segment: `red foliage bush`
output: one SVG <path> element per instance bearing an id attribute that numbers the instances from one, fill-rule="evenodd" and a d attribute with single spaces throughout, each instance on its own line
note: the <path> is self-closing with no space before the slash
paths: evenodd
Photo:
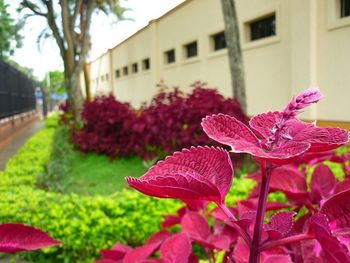
<path id="1" fill-rule="evenodd" d="M 248 120 L 237 101 L 233 99 L 226 99 L 214 89 L 208 89 L 200 87 L 196 87 L 187 97 L 177 88 L 170 92 L 163 91 L 154 97 L 149 106 L 144 104 L 141 114 L 133 127 L 133 132 L 136 137 L 135 141 L 137 153 L 145 158 L 149 158 L 178 150 L 195 145 L 212 145 L 213 141 L 203 132 L 200 125 L 202 118 L 210 114 L 224 112 L 244 122 Z"/>
<path id="2" fill-rule="evenodd" d="M 92 151 L 101 154 L 106 154 L 112 158 L 123 156 L 136 155 L 142 156 L 145 159 L 150 159 L 156 157 L 162 157 L 171 152 L 195 145 L 211 145 L 214 143 L 203 131 L 200 125 L 202 118 L 210 114 L 222 112 L 235 117 L 245 123 L 248 120 L 237 101 L 233 99 L 226 99 L 214 89 L 208 89 L 196 86 L 190 95 L 186 95 L 177 88 L 169 92 L 164 89 L 154 97 L 150 103 L 142 106 L 138 114 L 136 114 L 129 104 L 119 102 L 111 95 L 107 97 L 100 97 L 89 103 L 85 104 L 82 116 L 84 121 L 84 126 L 75 136 L 75 143 L 82 151 L 87 152 Z"/>
<path id="3" fill-rule="evenodd" d="M 75 133 L 74 140 L 79 149 L 85 152 L 95 152 L 99 154 L 105 154 L 113 158 L 117 156 L 124 156 L 129 154 L 132 150 L 132 144 L 130 140 L 132 133 L 129 125 L 134 122 L 136 115 L 129 104 L 116 101 L 112 95 L 94 98 L 94 100 L 85 104 L 82 114 L 82 118 L 84 122 L 83 128 Z"/>

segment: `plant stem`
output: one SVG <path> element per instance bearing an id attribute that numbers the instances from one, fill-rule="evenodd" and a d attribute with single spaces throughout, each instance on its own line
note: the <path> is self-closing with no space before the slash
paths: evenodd
<path id="1" fill-rule="evenodd" d="M 229 225 L 234 228 L 240 235 L 248 246 L 250 246 L 251 240 L 249 236 L 246 232 L 241 226 L 236 223 L 237 219 L 236 218 L 232 213 L 226 206 L 225 204 L 217 204 L 229 219 L 232 224 Z"/>
<path id="2" fill-rule="evenodd" d="M 282 239 L 269 241 L 262 245 L 260 248 L 261 251 L 265 250 L 279 246 L 295 242 L 302 241 L 300 240 L 314 239 L 314 237 L 313 235 L 305 234 L 297 234 L 299 235 L 290 236 Z"/>
<path id="3" fill-rule="evenodd" d="M 252 243 L 250 247 L 250 252 L 249 263 L 258 263 L 260 259 L 260 244 L 261 234 L 263 226 L 264 218 L 266 210 L 266 205 L 269 187 L 270 178 L 271 174 L 271 168 L 266 167 L 268 161 L 262 160 L 260 161 L 261 171 L 261 184 L 260 188 L 258 204 L 255 224 Z"/>

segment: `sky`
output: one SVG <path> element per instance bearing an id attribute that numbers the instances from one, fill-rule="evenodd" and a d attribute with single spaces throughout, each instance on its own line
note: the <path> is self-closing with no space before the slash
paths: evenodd
<path id="1" fill-rule="evenodd" d="M 88 60 L 92 60 L 116 45 L 133 34 L 141 28 L 147 25 L 150 20 L 157 18 L 185 0 L 121 0 L 121 5 L 132 10 L 126 13 L 126 17 L 133 19 L 126 21 L 116 22 L 102 14 L 95 15 L 91 28 L 92 46 Z M 53 70 L 63 70 L 63 65 L 56 43 L 51 38 L 38 45 L 37 40 L 39 35 L 46 26 L 46 22 L 43 18 L 35 17 L 30 17 L 26 22 L 22 30 L 23 40 L 23 47 L 17 50 L 12 58 L 21 65 L 26 67 L 33 68 L 35 76 L 39 79 L 43 79 L 46 72 Z M 21 0 L 6 0 L 10 7 L 14 17 L 16 15 L 14 11 Z"/>

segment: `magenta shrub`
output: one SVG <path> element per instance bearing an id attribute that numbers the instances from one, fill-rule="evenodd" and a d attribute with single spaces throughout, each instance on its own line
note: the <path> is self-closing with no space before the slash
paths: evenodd
<path id="1" fill-rule="evenodd" d="M 105 154 L 113 158 L 117 156 L 124 156 L 132 153 L 133 147 L 131 138 L 132 134 L 131 125 L 135 122 L 136 115 L 129 104 L 116 101 L 112 95 L 96 97 L 93 101 L 85 103 L 82 114 L 82 118 L 84 122 L 83 128 L 76 132 L 74 136 L 75 143 L 83 152 L 95 152 L 99 154 Z"/>
<path id="2" fill-rule="evenodd" d="M 129 104 L 119 102 L 111 95 L 107 97 L 99 97 L 89 103 L 85 103 L 83 114 L 84 125 L 82 129 L 75 134 L 75 143 L 82 151 L 87 152 L 91 151 L 101 154 L 106 154 L 112 158 L 131 155 L 137 155 L 141 156 L 145 159 L 149 159 L 163 157 L 167 154 L 194 145 L 211 145 L 214 143 L 203 131 L 200 125 L 202 118 L 210 114 L 218 113 L 222 112 L 230 115 L 247 124 L 248 119 L 242 111 L 238 102 L 233 99 L 226 99 L 214 89 L 208 89 L 196 86 L 192 92 L 187 96 L 176 88 L 172 91 L 162 91 L 155 96 L 149 104 L 144 104 L 138 112 L 132 109 Z"/>
<path id="3" fill-rule="evenodd" d="M 146 244 L 137 248 L 130 248 L 118 243 L 112 249 L 103 251 L 101 262 L 152 262 L 175 263 L 198 262 L 198 258 L 192 251 L 192 246 L 195 242 L 203 247 L 210 262 L 215 262 L 219 251 L 223 251 L 223 262 L 278 263 L 287 262 L 350 262 L 349 228 L 350 210 L 349 155 L 337 156 L 332 150 L 349 142 L 349 131 L 337 128 L 321 128 L 313 124 L 300 121 L 296 117 L 304 108 L 318 101 L 323 97 L 318 89 L 311 88 L 294 97 L 283 111 L 259 114 L 251 119 L 248 126 L 234 117 L 222 114 L 211 115 L 203 119 L 202 126 L 207 135 L 220 143 L 230 146 L 232 152 L 251 154 L 260 165 L 260 171 L 250 176 L 258 183 L 248 199 L 237 203 L 237 207 L 226 207 L 225 200 L 233 179 L 233 166 L 228 152 L 218 147 L 193 147 L 177 152 L 156 164 L 146 174 L 139 178 L 125 178 L 129 185 L 144 194 L 160 198 L 177 198 L 187 205 L 178 211 L 177 215 L 167 215 L 162 225 L 164 229 L 152 236 Z M 346 179 L 340 182 L 328 167 L 319 163 L 326 159 L 341 163 Z M 288 201 L 284 203 L 267 201 L 268 194 L 275 191 L 284 193 Z M 174 225 L 181 225 L 180 233 L 172 234 L 165 229 Z M 206 210 L 209 202 L 215 203 L 216 207 L 210 211 Z M 313 164 L 317 164 L 316 169 L 310 170 Z M 214 225 L 208 224 L 213 218 Z M 160 258 L 155 256 L 159 250 Z M 311 174 L 310 182 L 307 178 Z"/>
<path id="4" fill-rule="evenodd" d="M 135 136 L 135 145 L 137 150 L 137 154 L 147 158 L 164 155 L 164 153 L 169 153 L 189 147 L 193 145 L 211 145 L 215 142 L 211 140 L 203 131 L 200 125 L 202 118 L 210 114 L 223 112 L 229 114 L 246 123 L 248 119 L 241 109 L 239 103 L 233 99 L 226 99 L 214 89 L 209 89 L 197 87 L 186 97 L 179 89 L 169 92 L 162 91 L 154 97 L 150 104 L 142 107 L 141 113 L 133 127 L 133 131 Z"/>

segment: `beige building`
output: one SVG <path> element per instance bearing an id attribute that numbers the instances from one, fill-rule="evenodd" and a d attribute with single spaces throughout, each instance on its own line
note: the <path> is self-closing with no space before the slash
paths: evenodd
<path id="1" fill-rule="evenodd" d="M 248 114 L 252 115 L 261 112 L 281 109 L 292 95 L 310 86 L 318 86 L 327 98 L 306 112 L 303 117 L 309 119 L 319 119 L 333 121 L 350 121 L 350 0 L 236 0 L 246 76 L 248 107 Z M 224 26 L 220 0 L 188 0 L 154 21 L 91 63 L 91 87 L 94 94 L 113 92 L 119 100 L 131 102 L 136 107 L 153 96 L 157 91 L 156 84 L 162 80 L 169 86 L 179 86 L 185 91 L 191 91 L 189 85 L 198 80 L 208 83 L 210 87 L 215 87 L 225 96 L 232 96 L 228 59 L 223 32 Z"/>

